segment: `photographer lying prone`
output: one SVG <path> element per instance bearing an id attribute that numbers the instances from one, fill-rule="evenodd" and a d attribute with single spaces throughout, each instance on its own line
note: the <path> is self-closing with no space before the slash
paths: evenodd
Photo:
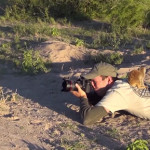
<path id="1" fill-rule="evenodd" d="M 83 87 L 83 83 L 82 82 L 78 83 L 67 81 L 64 84 L 65 89 L 69 91 L 74 95 L 79 98 L 80 98 L 80 108 L 81 116 L 84 125 L 88 125 L 93 124 L 98 121 L 109 113 L 113 113 L 116 111 L 124 110 L 136 116 L 147 119 L 150 119 L 150 96 L 147 96 L 147 93 L 150 93 L 149 89 L 148 88 L 144 89 L 136 89 L 136 87 L 134 87 L 130 86 L 128 82 L 117 78 L 117 71 L 115 67 L 107 63 L 102 62 L 97 64 L 92 68 L 90 72 L 85 75 L 83 75 L 83 78 L 88 81 L 88 84 L 92 87 L 94 91 L 86 92 L 85 91 Z M 74 90 L 69 90 L 71 89 L 76 89 Z M 144 93 L 140 94 L 138 94 L 142 92 Z"/>

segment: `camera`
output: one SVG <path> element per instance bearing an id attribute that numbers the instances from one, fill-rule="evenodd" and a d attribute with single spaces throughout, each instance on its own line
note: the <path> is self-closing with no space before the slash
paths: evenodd
<path id="1" fill-rule="evenodd" d="M 77 89 L 75 85 L 76 83 L 79 84 L 79 85 L 83 91 L 86 91 L 84 92 L 89 93 L 90 92 L 92 88 L 90 80 L 85 79 L 84 77 L 80 76 L 80 78 L 78 80 L 74 81 L 67 79 L 69 78 L 65 78 L 62 80 L 64 80 L 62 84 L 62 91 L 64 92 L 73 91 L 77 91 Z"/>

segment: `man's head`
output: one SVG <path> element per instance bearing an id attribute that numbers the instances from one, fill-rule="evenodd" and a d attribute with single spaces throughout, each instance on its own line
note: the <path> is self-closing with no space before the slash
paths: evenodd
<path id="1" fill-rule="evenodd" d="M 94 89 L 97 93 L 99 95 L 101 95 L 102 89 L 104 93 L 106 92 L 109 87 L 110 89 L 110 87 L 114 81 L 117 76 L 117 69 L 110 64 L 102 62 L 100 63 L 99 63 L 95 65 L 94 66 L 91 70 L 90 72 L 83 76 L 84 78 L 92 80 L 91 81 L 91 83 Z"/>
<path id="2" fill-rule="evenodd" d="M 106 76 L 117 77 L 117 69 L 113 66 L 110 64 L 103 62 L 101 62 L 94 65 L 94 66 L 89 73 L 83 76 L 84 78 L 88 79 L 92 79 L 98 76 Z"/>

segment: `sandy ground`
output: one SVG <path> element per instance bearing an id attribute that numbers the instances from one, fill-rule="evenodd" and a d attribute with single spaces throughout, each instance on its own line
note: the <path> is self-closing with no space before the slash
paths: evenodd
<path id="1" fill-rule="evenodd" d="M 80 75 L 89 71 L 93 64 L 83 60 L 88 53 L 96 53 L 96 50 L 92 49 L 86 49 L 82 47 L 78 47 L 64 43 L 65 42 L 55 41 L 51 40 L 51 41 L 44 42 L 37 46 L 36 49 L 40 49 L 42 56 L 48 59 L 50 58 L 53 63 L 52 69 L 50 73 L 34 76 L 27 76 L 21 75 L 6 66 L 2 65 L 0 71 L 1 71 L 0 80 L 1 91 L 0 114 L 0 150 L 71 150 L 112 150 L 123 149 L 130 143 L 137 139 L 145 139 L 150 142 L 150 121 L 138 118 L 127 114 L 119 113 L 113 118 L 109 115 L 101 122 L 91 126 L 83 126 L 80 119 L 79 110 L 79 100 L 68 92 L 61 92 L 62 87 L 61 86 L 63 77 L 69 77 L 73 80 L 77 79 Z M 146 65 L 148 72 L 145 79 L 150 82 L 150 66 L 149 53 L 144 53 L 134 57 L 130 55 L 124 50 L 125 62 L 120 66 L 118 66 L 120 76 L 124 75 L 129 71 L 141 65 Z"/>

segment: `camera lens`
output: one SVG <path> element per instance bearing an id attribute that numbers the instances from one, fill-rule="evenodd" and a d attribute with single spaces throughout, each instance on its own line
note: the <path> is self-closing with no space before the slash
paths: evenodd
<path id="1" fill-rule="evenodd" d="M 67 91 L 65 92 L 69 91 L 72 91 L 76 89 L 75 84 L 73 81 L 69 80 L 64 80 L 63 84 L 62 82 L 62 87 L 63 87 L 62 91 Z"/>

